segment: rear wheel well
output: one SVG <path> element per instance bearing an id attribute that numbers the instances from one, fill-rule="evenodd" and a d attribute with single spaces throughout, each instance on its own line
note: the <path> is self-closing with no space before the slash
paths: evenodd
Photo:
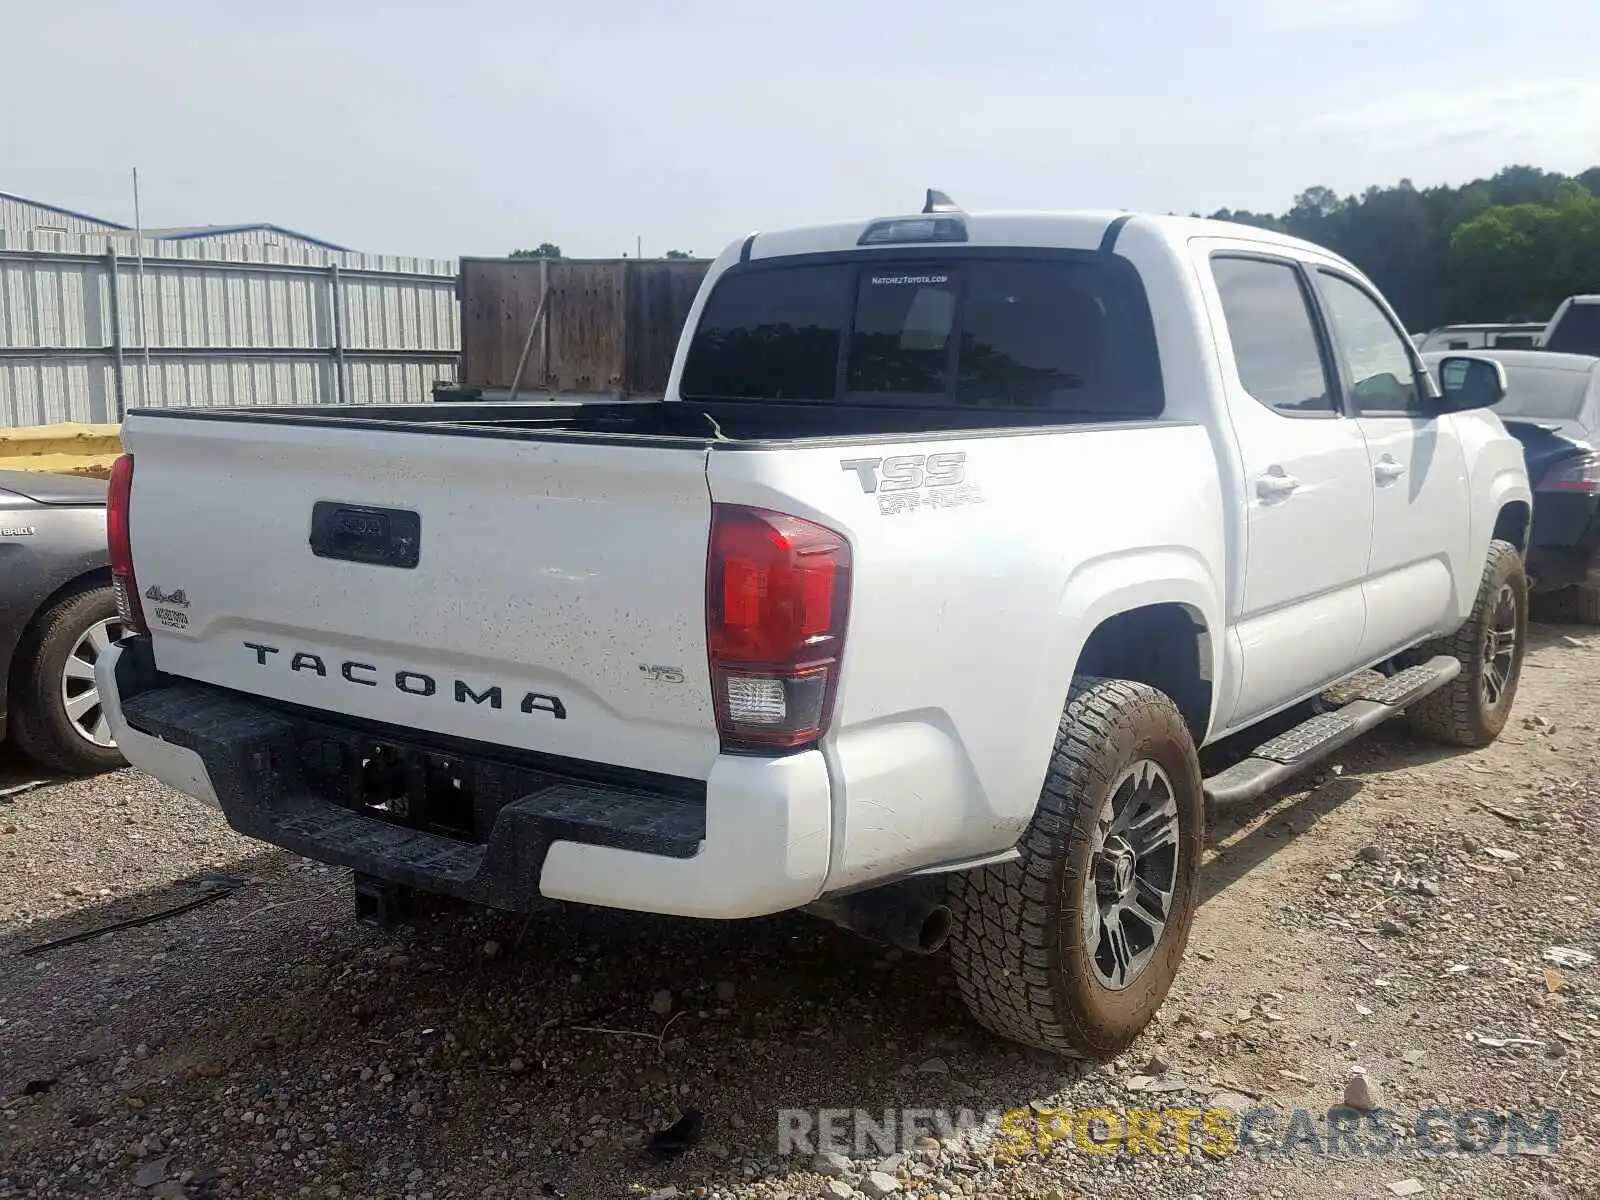
<path id="1" fill-rule="evenodd" d="M 1204 741 L 1209 727 L 1214 677 L 1205 621 L 1191 609 L 1175 602 L 1132 609 L 1106 619 L 1092 632 L 1081 653 L 1074 674 L 1144 682 L 1168 695 L 1180 711 L 1197 746 Z"/>
<path id="2" fill-rule="evenodd" d="M 1528 548 L 1531 512 L 1529 504 L 1522 501 L 1513 501 L 1505 504 L 1498 513 L 1492 536 L 1496 540 L 1502 540 L 1515 545 L 1520 552 L 1525 554 Z"/>
<path id="3" fill-rule="evenodd" d="M 36 635 L 41 618 L 50 611 L 64 598 L 74 593 L 112 584 L 112 577 L 109 567 L 100 567 L 85 572 L 64 583 L 38 603 L 24 624 L 10 663 L 4 665 L 8 688 L 15 685 L 16 678 L 24 666 L 26 650 Z"/>

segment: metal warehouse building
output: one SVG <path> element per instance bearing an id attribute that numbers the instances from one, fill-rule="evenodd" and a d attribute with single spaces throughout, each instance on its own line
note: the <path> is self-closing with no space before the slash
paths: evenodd
<path id="1" fill-rule="evenodd" d="M 349 248 L 337 245 L 269 223 L 230 226 L 215 225 L 150 229 L 144 231 L 146 237 L 170 246 L 181 243 L 186 249 L 218 253 L 291 247 L 351 254 Z"/>
<path id="2" fill-rule="evenodd" d="M 0 250 L 22 247 L 25 239 L 35 238 L 45 242 L 60 237 L 128 232 L 125 226 L 83 214 L 33 201 L 0 191 Z"/>
<path id="3" fill-rule="evenodd" d="M 413 401 L 426 399 L 435 379 L 455 377 L 460 334 L 454 261 L 365 254 L 269 223 L 144 230 L 142 280 L 134 232 L 121 224 L 0 191 L 0 427 L 75 421 L 116 421 L 128 407 Z"/>
<path id="4" fill-rule="evenodd" d="M 143 229 L 145 240 L 161 243 L 164 250 L 181 249 L 189 254 L 248 256 L 255 250 L 257 258 L 270 249 L 319 250 L 351 254 L 351 249 L 269 223 L 234 224 Z M 67 249 L 69 238 L 110 234 L 133 235 L 132 227 L 0 191 L 0 249 Z"/>

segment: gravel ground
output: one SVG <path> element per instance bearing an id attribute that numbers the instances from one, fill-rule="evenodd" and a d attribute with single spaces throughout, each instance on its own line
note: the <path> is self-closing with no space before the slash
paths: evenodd
<path id="1" fill-rule="evenodd" d="M 711 925 L 568 908 L 525 919 L 458 909 L 390 934 L 355 924 L 347 875 L 236 837 L 214 812 L 131 771 L 2 794 L 35 778 L 25 763 L 0 756 L 0 1197 L 571 1197 L 718 1196 L 737 1200 L 913 1196 L 1273 1198 L 1600 1196 L 1600 963 L 1594 904 L 1600 892 L 1600 721 L 1588 699 L 1600 681 L 1600 634 L 1538 625 L 1512 726 L 1487 751 L 1449 754 L 1388 729 L 1349 749 L 1335 767 L 1246 809 L 1214 814 L 1203 907 L 1182 976 L 1158 1020 L 1125 1059 L 1091 1067 L 1022 1052 L 976 1029 L 955 997 L 942 960 L 901 958 L 803 916 Z M 780 1152 L 780 1110 L 864 1110 L 880 1120 L 886 1107 L 943 1110 L 955 1128 L 914 1128 L 903 1158 L 865 1144 L 844 1158 Z M 1559 1114 L 1556 1152 L 1418 1153 L 1412 1135 L 1422 1112 L 1457 1112 Z M 1094 1108 L 1165 1110 L 1158 1140 L 1138 1152 L 1090 1153 L 1065 1134 L 1039 1154 L 1038 1132 Z M 1330 1107 L 1347 1099 L 1387 1106 L 1399 1145 L 1391 1154 L 1323 1153 Z M 1202 1117 L 1183 1151 L 1176 1145 L 1177 1110 L 1255 1109 L 1260 1142 L 1230 1154 Z M 42 943 L 199 899 L 193 909 L 34 954 Z M 653 1134 L 694 1124 L 679 1155 L 648 1154 Z M 961 1130 L 960 1112 L 1009 1114 L 999 1128 Z"/>

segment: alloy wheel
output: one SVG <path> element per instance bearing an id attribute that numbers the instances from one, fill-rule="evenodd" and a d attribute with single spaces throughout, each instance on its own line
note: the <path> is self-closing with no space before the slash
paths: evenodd
<path id="1" fill-rule="evenodd" d="M 102 704 L 95 676 L 95 665 L 103 654 L 123 635 L 121 619 L 113 618 L 98 622 L 88 628 L 74 645 L 66 660 L 62 673 L 62 697 L 66 714 L 74 730 L 89 743 L 98 747 L 109 748 L 115 744 Z"/>
<path id="2" fill-rule="evenodd" d="M 1137 979 L 1155 955 L 1171 912 L 1177 874 L 1180 834 L 1177 803 L 1171 781 L 1159 764 L 1147 759 L 1133 763 L 1114 781 L 1097 821 L 1081 901 L 1081 924 L 1091 965 L 1099 984 L 1111 990 L 1121 990 Z"/>
<path id="3" fill-rule="evenodd" d="M 1515 593 L 1508 583 L 1500 588 L 1485 629 L 1482 659 L 1483 663 L 1481 684 L 1485 705 L 1492 710 L 1498 706 L 1511 680 L 1517 649 L 1517 622 L 1518 614 Z"/>

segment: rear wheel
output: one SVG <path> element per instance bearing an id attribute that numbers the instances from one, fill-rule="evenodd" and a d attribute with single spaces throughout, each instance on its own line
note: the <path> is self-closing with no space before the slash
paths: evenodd
<path id="1" fill-rule="evenodd" d="M 1203 824 L 1202 780 L 1193 742 L 1181 715 L 1166 695 L 1142 683 L 1082 677 L 1072 687 L 1036 815 L 1019 845 L 1020 860 L 951 877 L 951 958 L 960 991 L 978 1021 L 995 1032 L 1031 1046 L 1073 1056 L 1105 1058 L 1122 1051 L 1148 1023 L 1172 986 L 1198 900 Z"/>
<path id="2" fill-rule="evenodd" d="M 1589 625 L 1600 625 L 1600 589 L 1590 584 L 1576 584 L 1548 595 L 1546 606 L 1550 616 L 1559 621 L 1567 621 Z"/>
<path id="3" fill-rule="evenodd" d="M 1407 708 L 1406 719 L 1416 731 L 1432 739 L 1461 746 L 1480 747 L 1495 741 L 1507 722 L 1518 685 L 1525 648 L 1528 605 L 1528 586 L 1520 553 L 1510 542 L 1492 541 L 1474 607 L 1467 621 L 1452 635 L 1429 642 L 1413 651 L 1407 660 L 1420 662 L 1438 654 L 1454 657 L 1462 664 L 1457 679 Z"/>
<path id="4" fill-rule="evenodd" d="M 42 764 L 68 773 L 91 773 L 121 767 L 125 762 L 115 744 L 98 692 L 94 669 L 99 658 L 123 633 L 111 587 L 101 586 L 70 593 L 41 614 L 19 648 L 16 661 L 21 664 L 11 695 L 10 729 L 20 749 Z"/>

